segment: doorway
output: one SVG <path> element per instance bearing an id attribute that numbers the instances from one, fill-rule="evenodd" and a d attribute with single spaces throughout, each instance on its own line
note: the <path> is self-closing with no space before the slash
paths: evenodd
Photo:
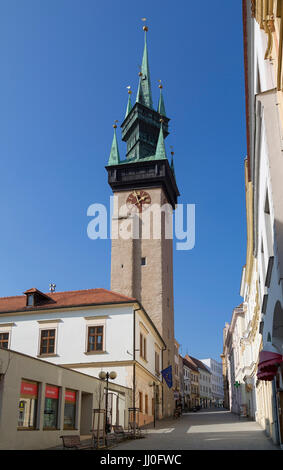
<path id="1" fill-rule="evenodd" d="M 93 399 L 93 395 L 90 393 L 82 392 L 81 397 L 81 411 L 80 430 L 80 434 L 83 435 L 89 435 L 92 427 L 92 417 Z"/>

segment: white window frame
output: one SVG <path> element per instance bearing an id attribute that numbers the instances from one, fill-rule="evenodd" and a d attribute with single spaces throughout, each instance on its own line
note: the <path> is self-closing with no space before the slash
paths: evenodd
<path id="1" fill-rule="evenodd" d="M 15 326 L 15 323 L 6 323 L 4 324 L 0 324 L 0 333 L 7 333 L 9 334 L 8 341 L 8 348 L 9 350 L 11 345 L 12 327 Z"/>
<path id="2" fill-rule="evenodd" d="M 85 349 L 84 353 L 88 355 L 97 354 L 102 354 L 106 352 L 106 317 L 100 317 L 92 318 L 94 317 L 89 318 L 85 317 L 86 322 L 85 331 Z M 88 329 L 91 327 L 98 327 L 100 326 L 104 327 L 103 328 L 103 336 L 102 351 L 88 351 Z"/>
<path id="3" fill-rule="evenodd" d="M 61 321 L 60 319 L 52 320 L 48 319 L 50 320 L 38 320 L 39 325 L 38 346 L 38 352 L 37 357 L 50 357 L 57 356 L 58 354 L 58 325 Z M 41 335 L 43 330 L 55 330 L 55 334 L 54 351 L 53 353 L 40 354 L 41 339 Z"/>

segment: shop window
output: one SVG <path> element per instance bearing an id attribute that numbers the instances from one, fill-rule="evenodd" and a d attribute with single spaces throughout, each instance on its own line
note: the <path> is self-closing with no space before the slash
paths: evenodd
<path id="1" fill-rule="evenodd" d="M 8 349 L 9 341 L 9 332 L 0 332 L 0 348 Z"/>
<path id="2" fill-rule="evenodd" d="M 40 355 L 44 355 L 53 354 L 55 353 L 55 345 L 56 329 L 44 329 L 46 330 L 41 330 L 40 343 Z"/>
<path id="3" fill-rule="evenodd" d="M 88 341 L 87 352 L 102 351 L 103 351 L 103 326 L 91 326 L 89 327 L 88 328 Z"/>
<path id="4" fill-rule="evenodd" d="M 36 427 L 37 414 L 38 400 L 38 383 L 23 379 L 21 382 L 20 397 L 18 408 L 18 429 L 35 429 Z"/>
<path id="5" fill-rule="evenodd" d="M 76 391 L 66 389 L 65 394 L 64 418 L 64 429 L 75 429 L 76 427 Z"/>
<path id="6" fill-rule="evenodd" d="M 43 423 L 43 429 L 58 429 L 58 415 L 59 393 L 59 387 L 51 385 L 46 385 L 45 394 L 44 418 Z"/>

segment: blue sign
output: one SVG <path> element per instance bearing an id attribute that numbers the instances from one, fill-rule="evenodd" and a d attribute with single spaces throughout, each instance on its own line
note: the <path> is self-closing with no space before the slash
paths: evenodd
<path id="1" fill-rule="evenodd" d="M 172 388 L 173 383 L 172 372 L 172 366 L 170 366 L 165 369 L 161 371 L 162 376 L 164 379 L 169 389 Z"/>

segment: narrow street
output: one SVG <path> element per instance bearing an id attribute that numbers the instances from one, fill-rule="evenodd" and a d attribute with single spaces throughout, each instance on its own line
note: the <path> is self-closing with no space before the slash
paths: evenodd
<path id="1" fill-rule="evenodd" d="M 134 441 L 124 442 L 115 447 L 115 450 L 136 450 L 140 449 L 149 450 L 250 450 L 279 450 L 256 422 L 242 419 L 226 410 L 218 410 L 214 408 L 212 409 L 202 410 L 195 413 L 188 413 L 176 420 L 164 420 L 156 424 L 156 429 L 152 428 L 145 430 L 146 438 Z"/>

